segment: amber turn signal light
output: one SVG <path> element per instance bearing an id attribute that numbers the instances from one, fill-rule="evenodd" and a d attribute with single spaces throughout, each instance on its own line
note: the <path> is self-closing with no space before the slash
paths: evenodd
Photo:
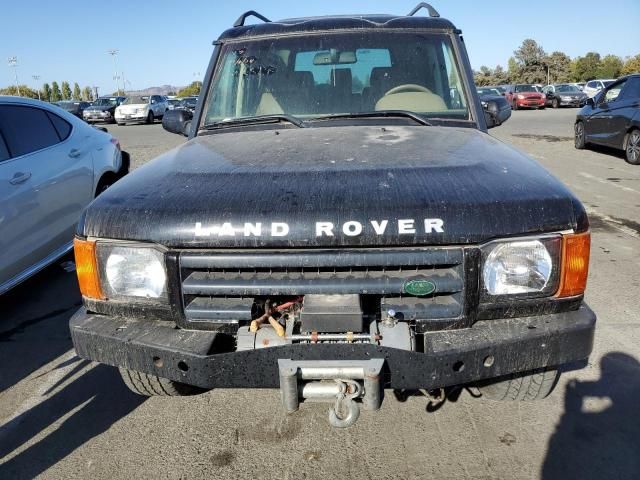
<path id="1" fill-rule="evenodd" d="M 585 233 L 571 234 L 563 236 L 561 273 L 560 284 L 556 297 L 568 297 L 583 294 L 586 288 L 590 254 L 590 231 Z"/>
<path id="2" fill-rule="evenodd" d="M 100 284 L 96 259 L 96 245 L 95 241 L 89 241 L 76 238 L 74 240 L 74 250 L 76 266 L 76 270 L 81 294 L 85 297 L 97 299 L 105 299 Z"/>

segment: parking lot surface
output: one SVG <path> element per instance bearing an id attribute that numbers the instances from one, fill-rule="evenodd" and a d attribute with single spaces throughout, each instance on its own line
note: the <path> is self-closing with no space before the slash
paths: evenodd
<path id="1" fill-rule="evenodd" d="M 326 422 L 326 405 L 304 405 L 298 414 L 282 416 L 278 391 L 221 390 L 190 398 L 142 398 L 127 391 L 115 369 L 81 360 L 73 352 L 66 321 L 81 304 L 74 273 L 62 260 L 0 299 L 0 478 L 178 478 L 382 478 L 466 478 L 473 479 L 640 478 L 640 418 L 638 406 L 640 387 L 640 168 L 626 164 L 621 155 L 609 150 L 579 151 L 573 148 L 573 122 L 576 110 L 570 109 L 516 112 L 504 126 L 491 130 L 491 134 L 531 155 L 568 185 L 584 203 L 590 214 L 593 235 L 590 277 L 586 300 L 599 316 L 594 351 L 586 368 L 565 372 L 552 396 L 537 403 L 498 403 L 474 398 L 466 391 L 436 411 L 428 411 L 425 397 L 402 398 L 388 391 L 379 414 L 365 412 L 353 428 L 333 431 Z M 131 154 L 133 169 L 185 140 L 165 132 L 158 124 L 108 128 Z"/>

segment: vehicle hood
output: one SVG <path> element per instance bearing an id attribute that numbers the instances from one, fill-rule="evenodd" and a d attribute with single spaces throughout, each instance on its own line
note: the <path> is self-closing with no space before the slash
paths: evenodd
<path id="1" fill-rule="evenodd" d="M 587 95 L 583 92 L 556 92 L 555 95 L 558 96 L 567 97 L 578 98 L 587 97 Z"/>
<path id="2" fill-rule="evenodd" d="M 515 95 L 522 95 L 526 97 L 527 98 L 540 98 L 544 95 L 542 93 L 536 92 L 519 92 L 514 94 Z"/>
<path id="3" fill-rule="evenodd" d="M 85 109 L 85 111 L 107 111 L 115 108 L 115 105 L 96 105 L 94 106 L 90 106 Z"/>
<path id="4" fill-rule="evenodd" d="M 82 236 L 155 242 L 171 247 L 313 247 L 382 246 L 477 243 L 499 237 L 573 229 L 586 219 L 581 205 L 559 181 L 528 157 L 479 130 L 448 127 L 400 126 L 330 126 L 314 128 L 282 128 L 218 133 L 197 137 L 132 172 L 107 190 L 86 209 L 77 229 Z M 318 234 L 318 225 L 334 224 L 333 235 Z"/>
<path id="5" fill-rule="evenodd" d="M 138 104 L 127 104 L 125 105 L 123 104 L 119 106 L 119 110 L 122 111 L 130 111 L 139 109 L 147 107 L 150 104 L 146 103 L 142 103 Z"/>

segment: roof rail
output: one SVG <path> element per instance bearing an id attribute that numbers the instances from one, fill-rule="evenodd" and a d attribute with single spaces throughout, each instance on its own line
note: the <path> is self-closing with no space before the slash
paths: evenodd
<path id="1" fill-rule="evenodd" d="M 406 16 L 412 16 L 415 14 L 420 10 L 424 8 L 428 11 L 430 17 L 440 17 L 440 14 L 429 4 L 425 2 L 421 2 Z"/>
<path id="2" fill-rule="evenodd" d="M 251 10 L 244 13 L 235 21 L 233 27 L 237 27 L 244 26 L 246 18 L 253 16 L 263 21 L 264 22 L 268 23 L 272 22 L 269 19 L 255 11 Z"/>

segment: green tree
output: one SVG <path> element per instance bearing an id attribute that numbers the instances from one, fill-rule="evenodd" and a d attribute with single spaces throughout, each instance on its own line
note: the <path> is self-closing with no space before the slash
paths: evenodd
<path id="1" fill-rule="evenodd" d="M 44 84 L 41 91 L 42 97 L 41 97 L 43 101 L 47 101 L 47 102 L 51 101 L 51 95 L 52 93 L 50 85 L 48 83 L 44 83 Z"/>
<path id="2" fill-rule="evenodd" d="M 514 57 L 510 57 L 508 61 L 507 74 L 508 78 L 508 82 L 512 83 L 516 83 L 520 81 L 520 68 L 517 61 Z"/>
<path id="3" fill-rule="evenodd" d="M 596 52 L 589 52 L 583 57 L 577 57 L 572 64 L 572 74 L 574 81 L 588 81 L 597 78 L 601 60 L 600 54 Z"/>
<path id="4" fill-rule="evenodd" d="M 79 83 L 74 83 L 73 91 L 72 96 L 73 100 L 79 101 L 80 99 L 81 101 L 81 90 L 78 84 Z"/>
<path id="5" fill-rule="evenodd" d="M 70 100 L 72 96 L 72 92 L 69 84 L 67 81 L 63 81 L 61 85 L 62 95 L 62 99 L 65 100 Z"/>
<path id="6" fill-rule="evenodd" d="M 90 87 L 86 85 L 82 91 L 82 100 L 87 101 L 92 101 L 93 99 L 92 91 Z"/>
<path id="7" fill-rule="evenodd" d="M 546 54 L 542 46 L 538 45 L 536 41 L 532 39 L 525 39 L 519 48 L 514 51 L 514 56 L 519 68 L 519 74 L 520 80 L 529 83 L 543 83 L 546 79 L 546 69 L 544 65 Z"/>
<path id="8" fill-rule="evenodd" d="M 640 73 L 640 54 L 636 55 L 637 56 L 627 58 L 622 69 L 621 74 L 624 75 L 635 73 Z"/>
<path id="9" fill-rule="evenodd" d="M 178 96 L 182 97 L 191 96 L 196 96 L 200 94 L 200 91 L 202 87 L 202 82 L 200 81 L 194 81 L 188 86 L 178 91 Z"/>
<path id="10" fill-rule="evenodd" d="M 6 95 L 27 97 L 29 98 L 38 99 L 38 91 L 32 89 L 26 85 L 19 85 L 19 89 L 14 85 L 5 88 L 0 90 L 0 95 Z"/>
<path id="11" fill-rule="evenodd" d="M 493 73 L 494 81 L 494 85 L 500 85 L 508 83 L 508 74 L 501 65 L 497 65 L 494 70 Z"/>
<path id="12" fill-rule="evenodd" d="M 54 80 L 51 85 L 51 92 L 50 99 L 51 103 L 60 101 L 62 99 L 62 95 L 58 83 Z"/>
<path id="13" fill-rule="evenodd" d="M 568 82 L 572 79 L 571 62 L 570 57 L 564 53 L 559 51 L 555 51 L 544 59 L 544 64 L 546 68 L 548 68 L 549 83 L 557 83 Z"/>
<path id="14" fill-rule="evenodd" d="M 615 55 L 610 54 L 602 58 L 599 66 L 597 72 L 597 76 L 600 78 L 615 78 L 619 77 L 622 71 L 624 65 L 622 59 Z"/>
<path id="15" fill-rule="evenodd" d="M 488 67 L 483 65 L 478 72 L 474 72 L 474 80 L 477 86 L 482 86 L 491 85 L 493 82 L 493 71 Z"/>

